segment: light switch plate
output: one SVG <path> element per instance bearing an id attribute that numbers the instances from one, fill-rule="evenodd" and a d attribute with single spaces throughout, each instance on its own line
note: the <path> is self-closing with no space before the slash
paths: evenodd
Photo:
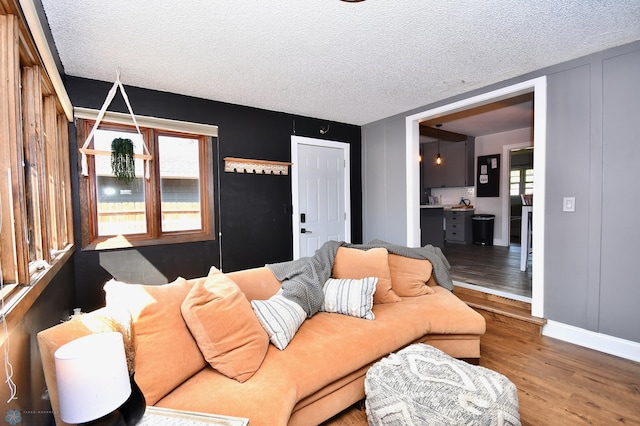
<path id="1" fill-rule="evenodd" d="M 575 212 L 575 197 L 564 197 L 563 200 L 563 212 Z"/>

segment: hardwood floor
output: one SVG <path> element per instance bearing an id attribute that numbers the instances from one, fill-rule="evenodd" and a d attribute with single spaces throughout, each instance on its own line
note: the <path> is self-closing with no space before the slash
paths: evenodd
<path id="1" fill-rule="evenodd" d="M 640 363 L 623 359 L 533 333 L 528 333 L 483 313 L 487 321 L 487 334 L 482 338 L 480 365 L 502 373 L 517 385 L 522 425 L 621 425 L 640 425 Z M 354 406 L 326 422 L 323 426 L 367 426 L 366 412 Z"/>
<path id="2" fill-rule="evenodd" d="M 531 298 L 532 286 L 531 259 L 529 259 L 529 266 L 525 272 L 520 271 L 520 245 L 513 243 L 510 247 L 470 245 L 446 243 L 442 251 L 451 265 L 450 274 L 455 281 L 472 284 L 521 296 Z"/>

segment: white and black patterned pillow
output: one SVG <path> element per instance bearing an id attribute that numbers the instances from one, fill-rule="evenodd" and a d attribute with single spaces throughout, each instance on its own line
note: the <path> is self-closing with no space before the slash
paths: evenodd
<path id="1" fill-rule="evenodd" d="M 269 336 L 270 342 L 276 346 L 279 350 L 284 350 L 293 338 L 298 329 L 306 317 L 306 313 L 302 307 L 278 293 L 267 300 L 255 300 L 251 301 L 252 307 L 260 323 Z"/>
<path id="2" fill-rule="evenodd" d="M 323 288 L 325 299 L 320 311 L 326 312 L 335 313 L 371 320 L 375 320 L 375 316 L 372 311 L 373 305 L 373 296 L 378 281 L 378 277 L 368 277 L 360 279 L 337 279 L 331 278 L 327 280 Z"/>
<path id="3" fill-rule="evenodd" d="M 517 388 L 506 376 L 481 366 L 474 365 L 454 358 L 437 348 L 421 343 L 411 345 L 377 362 L 367 371 L 365 379 L 366 411 L 368 424 L 372 426 L 401 425 L 463 425 L 486 426 L 521 426 Z"/>

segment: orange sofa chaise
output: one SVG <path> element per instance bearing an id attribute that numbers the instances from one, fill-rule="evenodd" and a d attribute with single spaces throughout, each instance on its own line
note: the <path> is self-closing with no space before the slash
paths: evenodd
<path id="1" fill-rule="evenodd" d="M 320 312 L 304 320 L 287 346 L 282 351 L 269 342 L 268 335 L 255 326 L 247 308 L 252 300 L 268 300 L 278 293 L 282 284 L 267 266 L 224 274 L 213 268 L 208 277 L 190 280 L 178 279 L 173 283 L 157 286 L 111 282 L 105 286 L 107 306 L 40 332 L 38 338 L 46 381 L 54 414 L 59 410 L 53 354 L 59 346 L 74 339 L 98 331 L 107 318 L 121 315 L 124 306 L 132 316 L 136 346 L 135 379 L 145 395 L 147 405 L 248 418 L 252 426 L 297 425 L 319 424 L 364 398 L 364 379 L 368 368 L 380 359 L 413 343 L 422 342 L 433 346 L 456 358 L 477 360 L 480 356 L 480 338 L 485 332 L 485 319 L 434 280 L 429 262 L 390 254 L 384 249 L 370 250 L 338 257 L 347 252 L 340 248 L 333 268 L 334 276 L 338 265 L 349 276 L 350 265 L 360 269 L 364 265 L 371 268 L 369 275 L 378 277 L 371 311 L 375 319 L 365 319 L 338 313 Z M 198 285 L 206 301 L 192 297 Z M 220 289 L 216 297 L 206 296 L 214 288 Z M 57 424 L 63 423 L 56 413 Z M 342 277 L 357 279 L 363 276 Z"/>

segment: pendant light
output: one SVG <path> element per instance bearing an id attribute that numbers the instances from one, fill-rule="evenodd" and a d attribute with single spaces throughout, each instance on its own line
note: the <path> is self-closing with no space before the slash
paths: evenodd
<path id="1" fill-rule="evenodd" d="M 438 137 L 437 141 L 438 145 L 438 149 L 437 156 L 435 161 L 437 166 L 443 165 L 442 164 L 442 158 L 440 152 L 440 138 L 438 133 Z M 443 124 L 436 124 L 436 127 L 439 129 L 442 125 Z"/>

